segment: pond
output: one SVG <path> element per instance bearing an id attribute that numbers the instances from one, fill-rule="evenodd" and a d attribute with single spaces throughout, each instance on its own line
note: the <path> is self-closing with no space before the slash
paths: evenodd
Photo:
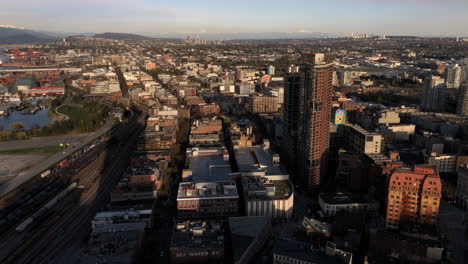
<path id="1" fill-rule="evenodd" d="M 0 126 L 2 126 L 4 130 L 11 130 L 9 125 L 16 122 L 21 122 L 27 127 L 24 129 L 29 130 L 33 125 L 46 126 L 50 121 L 48 114 L 48 108 L 44 109 L 40 110 L 34 114 L 22 114 L 21 111 L 11 111 L 9 116 L 0 116 Z"/>

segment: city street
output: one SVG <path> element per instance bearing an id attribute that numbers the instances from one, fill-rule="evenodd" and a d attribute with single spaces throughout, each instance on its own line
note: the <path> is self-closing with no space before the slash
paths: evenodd
<path id="1" fill-rule="evenodd" d="M 294 203 L 293 216 L 288 222 L 275 224 L 273 227 L 275 235 L 279 237 L 290 239 L 296 239 L 294 234 L 302 228 L 302 222 L 305 216 L 308 215 L 309 207 L 311 205 L 315 202 L 301 190 L 296 189 L 294 195 Z"/>

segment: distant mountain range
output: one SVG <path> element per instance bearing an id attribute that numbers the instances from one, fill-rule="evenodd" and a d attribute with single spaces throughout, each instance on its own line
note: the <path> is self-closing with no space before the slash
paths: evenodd
<path id="1" fill-rule="evenodd" d="M 0 25 L 0 45 L 21 44 L 30 44 L 53 41 L 72 36 L 80 35 L 117 40 L 150 40 L 173 41 L 179 41 L 186 38 L 188 34 L 178 33 L 163 33 L 149 37 L 141 35 L 129 33 L 106 32 L 97 34 L 93 33 L 85 33 L 55 32 L 40 30 L 32 30 L 6 25 Z M 261 32 L 251 33 L 245 32 L 223 33 L 213 33 L 205 32 L 196 34 L 189 33 L 190 38 L 198 38 L 208 40 L 266 40 L 289 39 L 308 39 L 344 37 L 344 33 L 335 34 L 316 32 L 302 31 L 296 32 Z"/>
<path id="2" fill-rule="evenodd" d="M 19 44 L 29 44 L 52 41 L 60 38 L 57 36 L 50 35 L 44 32 L 31 30 L 9 26 L 0 26 L 0 45 Z"/>
<path id="3" fill-rule="evenodd" d="M 146 37 L 141 35 L 126 33 L 121 33 L 107 32 L 105 33 L 95 34 L 94 37 L 110 39 L 119 40 L 147 40 L 152 39 L 154 38 Z"/>

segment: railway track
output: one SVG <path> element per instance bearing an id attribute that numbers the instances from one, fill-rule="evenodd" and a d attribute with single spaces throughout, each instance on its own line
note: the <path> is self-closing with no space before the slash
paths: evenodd
<path id="1" fill-rule="evenodd" d="M 55 256 L 63 248 L 80 240 L 79 238 L 88 233 L 89 222 L 102 205 L 108 201 L 110 192 L 120 178 L 126 167 L 131 149 L 136 142 L 139 131 L 133 131 L 133 137 L 126 141 L 123 146 L 116 149 L 110 149 L 100 154 L 92 163 L 85 167 L 72 177 L 73 180 L 79 180 L 82 185 L 89 186 L 82 194 L 77 205 L 73 205 L 71 209 L 66 208 L 65 212 L 58 220 L 54 216 L 45 226 L 51 226 L 46 229 L 43 228 L 29 237 L 28 241 L 6 259 L 5 263 L 43 263 L 48 261 L 48 258 L 43 256 Z M 106 161 L 106 157 L 112 158 L 111 166 L 104 168 Z M 114 153 L 120 153 L 116 158 Z M 52 224 L 50 221 L 58 221 Z M 96 183 L 97 179 L 101 182 Z"/>
<path id="2" fill-rule="evenodd" d="M 5 259 L 5 263 L 14 263 L 14 258 L 23 255 L 27 254 L 27 249 L 35 245 L 33 243 L 43 239 L 44 232 L 49 231 L 45 228 L 52 225 L 51 220 L 52 222 L 53 218 L 46 222 L 41 224 L 39 228 L 34 232 L 28 240 L 26 240 L 24 244 L 14 252 L 9 257 Z M 96 173 L 89 173 L 92 172 L 97 172 L 100 167 L 103 163 L 103 158 L 98 158 L 86 167 L 76 175 L 72 178 L 81 179 L 79 175 L 83 176 L 83 181 L 89 181 L 92 177 L 96 177 Z M 55 209 L 56 211 L 60 210 L 62 211 L 70 209 L 68 207 Z M 17 234 L 15 230 L 13 230 L 8 234 L 11 236 Z M 33 263 L 35 262 L 30 262 Z"/>
<path id="3" fill-rule="evenodd" d="M 99 160 L 103 165 L 104 157 L 101 152 L 105 149 L 105 143 L 101 143 L 95 147 L 93 151 L 86 152 L 67 168 L 45 178 L 40 178 L 33 181 L 37 184 L 41 183 L 41 187 L 31 197 L 30 192 L 33 189 L 37 189 L 38 186 L 33 186 L 28 190 L 26 194 L 21 195 L 19 199 L 28 195 L 29 198 L 23 202 L 17 204 L 12 211 L 7 212 L 4 216 L 14 215 L 16 221 L 8 223 L 8 227 L 4 225 L 0 225 L 2 234 L 0 237 L 0 246 L 3 250 L 0 253 L 0 261 L 5 255 L 8 248 L 6 245 L 11 246 L 12 236 L 17 236 L 15 228 L 27 218 L 32 216 L 59 193 L 68 183 L 80 180 L 86 181 L 86 175 L 91 173 L 84 171 L 85 176 L 81 177 L 79 172 L 90 168 L 88 168 L 79 164 L 89 164 L 90 159 L 91 161 Z M 43 195 L 40 201 L 38 203 L 37 199 L 42 193 Z M 14 198 L 10 198 L 14 201 Z M 97 157 L 102 156 L 102 158 Z"/>
<path id="4" fill-rule="evenodd" d="M 25 219 L 36 213 L 38 209 L 39 209 L 50 200 L 48 198 L 34 210 L 33 210 L 27 215 L 20 219 L 17 224 L 12 226 L 7 230 L 3 232 L 0 238 L 0 248 L 2 248 L 2 251 L 0 255 L 0 262 L 2 262 L 2 258 L 6 256 L 5 255 L 14 242 L 18 240 L 18 236 L 24 236 L 23 232 L 19 234 L 14 228 Z M 53 185 L 53 183 L 59 181 L 59 180 L 64 181 L 72 182 L 79 181 L 86 183 L 92 182 L 93 173 L 90 173 L 94 170 L 93 166 L 86 166 L 81 168 L 79 172 L 71 177 L 64 172 L 62 173 L 57 173 L 57 175 L 52 175 L 49 179 L 50 183 L 46 187 Z M 96 167 L 102 166 L 104 162 L 104 155 L 101 153 L 97 154 L 92 154 L 92 153 L 87 155 L 84 162 L 92 158 L 94 162 L 98 163 Z M 17 209 L 22 209 L 22 207 L 30 206 L 28 203 Z M 72 169 L 74 171 L 76 170 L 73 166 Z M 95 149 L 100 152 L 98 148 Z"/>

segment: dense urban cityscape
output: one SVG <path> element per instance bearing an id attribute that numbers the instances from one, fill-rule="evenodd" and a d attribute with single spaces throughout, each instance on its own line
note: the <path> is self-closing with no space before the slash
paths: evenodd
<path id="1" fill-rule="evenodd" d="M 313 37 L 245 38 L 216 38 L 195 34 L 178 37 L 157 38 L 127 33 L 72 34 L 60 37 L 12 26 L 0 26 L 0 263 L 264 263 L 287 264 L 468 263 L 468 37 L 433 37 L 354 33 L 333 36 L 322 34 Z"/>

